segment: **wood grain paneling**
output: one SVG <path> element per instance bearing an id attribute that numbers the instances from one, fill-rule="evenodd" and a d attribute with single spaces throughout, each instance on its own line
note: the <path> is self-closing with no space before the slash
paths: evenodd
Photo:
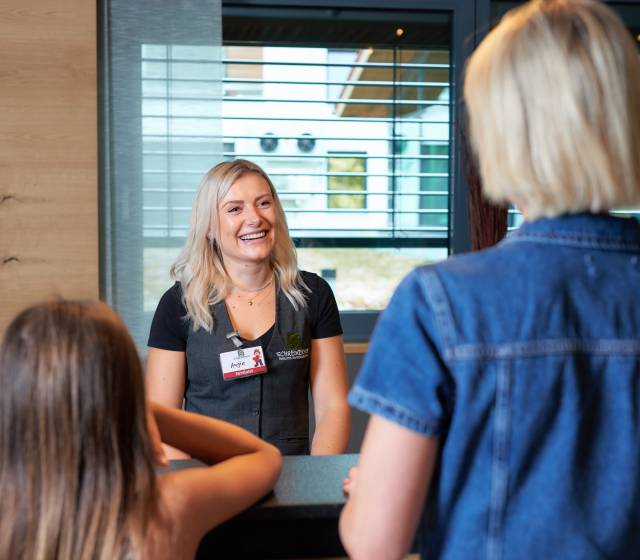
<path id="1" fill-rule="evenodd" d="M 368 342 L 348 342 L 344 344 L 344 349 L 346 354 L 366 354 L 368 347 Z"/>
<path id="2" fill-rule="evenodd" d="M 3 0 L 0 4 L 0 180 L 0 332 L 20 309 L 31 303 L 54 296 L 75 297 L 98 297 L 97 85 L 96 80 L 96 7 L 94 2 L 83 0 Z"/>

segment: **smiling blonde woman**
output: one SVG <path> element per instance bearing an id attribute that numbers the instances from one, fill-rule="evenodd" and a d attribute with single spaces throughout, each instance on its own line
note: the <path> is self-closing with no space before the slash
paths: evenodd
<path id="1" fill-rule="evenodd" d="M 339 315 L 334 297 L 328 284 L 315 274 L 298 270 L 295 249 L 288 233 L 285 215 L 272 182 L 259 166 L 246 160 L 235 160 L 218 164 L 202 179 L 194 204 L 190 229 L 186 243 L 171 271 L 176 284 L 163 295 L 155 314 L 148 342 L 147 388 L 153 398 L 170 406 L 190 410 L 235 423 L 274 444 L 285 454 L 309 454 L 308 392 L 311 388 L 316 422 L 316 428 L 310 451 L 314 454 L 340 453 L 346 448 L 349 432 L 349 412 L 346 400 L 347 384 Z M 168 450 L 170 457 L 179 457 L 172 450 Z"/>

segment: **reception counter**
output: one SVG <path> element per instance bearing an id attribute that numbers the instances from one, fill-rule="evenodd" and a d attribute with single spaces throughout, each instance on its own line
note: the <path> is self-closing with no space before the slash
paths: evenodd
<path id="1" fill-rule="evenodd" d="M 338 519 L 345 500 L 342 490 L 342 480 L 347 475 L 349 468 L 357 464 L 358 454 L 331 456 L 294 456 L 284 457 L 282 474 L 272 494 L 242 514 L 213 530 L 203 538 L 197 554 L 198 559 L 224 559 L 325 558 L 346 556 L 338 535 Z M 175 470 L 202 465 L 197 460 L 171 461 L 170 469 Z"/>

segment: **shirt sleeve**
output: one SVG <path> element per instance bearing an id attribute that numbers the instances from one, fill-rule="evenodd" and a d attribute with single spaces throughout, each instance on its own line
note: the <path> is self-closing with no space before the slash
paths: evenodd
<path id="1" fill-rule="evenodd" d="M 338 308 L 334 295 L 328 283 L 318 275 L 309 273 L 304 273 L 304 280 L 311 291 L 308 302 L 311 327 L 311 339 L 317 339 L 326 338 L 341 335 L 343 334 Z"/>
<path id="2" fill-rule="evenodd" d="M 150 347 L 175 351 L 185 351 L 189 325 L 189 321 L 186 317 L 187 311 L 181 300 L 182 291 L 178 282 L 174 286 L 165 292 L 159 302 L 151 324 L 150 332 L 147 344 Z"/>
<path id="3" fill-rule="evenodd" d="M 451 411 L 450 402 L 453 385 L 449 371 L 440 353 L 434 315 L 429 304 L 424 280 L 421 275 L 435 273 L 432 268 L 423 268 L 413 272 L 402 281 L 376 326 L 360 372 L 349 395 L 349 403 L 360 410 L 381 416 L 402 426 L 424 435 L 439 435 Z"/>

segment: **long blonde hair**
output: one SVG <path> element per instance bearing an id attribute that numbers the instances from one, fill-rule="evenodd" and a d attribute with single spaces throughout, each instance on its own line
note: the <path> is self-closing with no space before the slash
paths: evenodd
<path id="1" fill-rule="evenodd" d="M 603 3 L 591 0 L 535 0 L 509 12 L 472 55 L 467 67 L 464 93 L 469 112 L 473 143 L 479 159 L 484 191 L 494 202 L 510 201 L 525 209 L 528 219 L 583 211 L 600 212 L 615 208 L 633 207 L 640 204 L 640 58 L 629 33 L 615 13 Z"/>
<path id="2" fill-rule="evenodd" d="M 264 170 L 255 163 L 242 159 L 219 163 L 204 176 L 199 186 L 192 211 L 190 228 L 186 242 L 171 270 L 171 277 L 181 284 L 183 301 L 194 331 L 202 328 L 211 333 L 214 325 L 211 307 L 225 298 L 233 285 L 224 267 L 223 259 L 215 238 L 209 239 L 209 233 L 218 231 L 218 206 L 221 200 L 240 177 L 248 173 L 257 173 L 267 182 L 272 195 L 277 216 L 276 231 L 276 243 L 271 256 L 271 265 L 280 287 L 296 310 L 307 305 L 304 292 L 308 290 L 299 273 L 295 248 L 288 232 L 286 217 L 275 188 Z"/>
<path id="3" fill-rule="evenodd" d="M 97 302 L 57 301 L 34 306 L 20 313 L 7 328 L 0 353 L 0 557 L 15 560 L 74 560 L 136 558 L 142 555 L 144 534 L 157 503 L 156 481 L 151 444 L 147 430 L 142 372 L 136 349 L 123 324 L 110 308 Z"/>

